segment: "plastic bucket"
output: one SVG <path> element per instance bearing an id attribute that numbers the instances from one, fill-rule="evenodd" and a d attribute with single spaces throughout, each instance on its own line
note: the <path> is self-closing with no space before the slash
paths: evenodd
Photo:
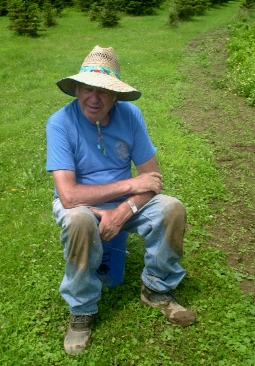
<path id="1" fill-rule="evenodd" d="M 128 232 L 121 231 L 110 241 L 102 242 L 103 248 L 103 253 L 102 262 L 97 271 L 97 276 L 102 282 L 103 287 L 113 288 L 117 285 L 122 285 L 124 281 L 125 264 L 126 256 L 126 241 L 128 237 Z"/>

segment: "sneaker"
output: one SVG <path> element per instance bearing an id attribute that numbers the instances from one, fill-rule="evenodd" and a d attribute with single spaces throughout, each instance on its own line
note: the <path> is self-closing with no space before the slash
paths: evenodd
<path id="1" fill-rule="evenodd" d="M 155 307 L 160 308 L 162 313 L 167 317 L 168 321 L 175 325 L 184 326 L 182 327 L 188 326 L 195 322 L 196 318 L 195 314 L 192 310 L 188 310 L 178 304 L 171 292 L 166 293 L 162 293 L 156 292 L 150 289 L 144 285 L 142 285 L 141 292 L 141 299 L 142 303 L 148 306 L 155 308 Z"/>
<path id="2" fill-rule="evenodd" d="M 64 341 L 64 348 L 67 354 L 76 354 L 85 350 L 88 346 L 90 342 L 91 336 L 91 331 L 93 322 L 95 315 L 78 315 L 70 314 L 70 324 L 67 331 Z"/>

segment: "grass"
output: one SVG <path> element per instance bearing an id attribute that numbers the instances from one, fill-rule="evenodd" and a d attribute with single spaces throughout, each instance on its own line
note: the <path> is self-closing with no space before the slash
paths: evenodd
<path id="1" fill-rule="evenodd" d="M 241 9 L 239 13 L 238 22 L 231 27 L 231 37 L 227 44 L 227 49 L 229 54 L 228 61 L 228 72 L 225 79 L 225 82 L 229 83 L 229 87 L 236 93 L 244 97 L 249 105 L 255 105 L 255 81 L 254 58 L 254 51 L 253 53 L 255 29 L 254 18 L 254 11 Z"/>
<path id="2" fill-rule="evenodd" d="M 157 365 L 178 366 L 217 365 L 222 366 L 255 365 L 254 336 L 254 320 L 255 308 L 252 295 L 244 295 L 240 290 L 241 275 L 228 267 L 225 253 L 218 248 L 204 246 L 210 238 L 210 231 L 215 221 L 215 213 L 211 203 L 218 205 L 227 198 L 225 187 L 215 163 L 213 154 L 202 137 L 187 129 L 182 119 L 175 115 L 174 110 L 183 103 L 186 76 L 178 68 L 183 59 L 184 46 L 197 36 L 218 27 L 228 25 L 238 10 L 238 3 L 232 2 L 171 30 L 167 25 L 167 9 L 161 9 L 156 16 L 138 17 L 124 17 L 117 29 L 102 30 L 81 14 L 67 9 L 59 22 L 59 27 L 52 29 L 37 39 L 21 38 L 17 37 L 7 29 L 8 19 L 1 17 L 0 27 L 1 57 L 0 85 L 2 97 L 0 109 L 1 131 L 0 137 L 1 149 L 0 167 L 1 171 L 1 209 L 0 220 L 2 225 L 0 241 L 1 266 L 0 285 L 0 361 L 3 366 L 19 365 L 110 366 L 153 366 Z M 188 214 L 188 230 L 185 238 L 186 250 L 182 264 L 187 270 L 187 276 L 176 291 L 179 301 L 186 306 L 196 310 L 198 320 L 193 326 L 182 329 L 169 326 L 158 310 L 144 307 L 139 301 L 140 285 L 139 275 L 143 266 L 143 240 L 136 236 L 129 236 L 128 249 L 132 254 L 127 259 L 124 285 L 113 290 L 104 289 L 93 333 L 93 342 L 88 350 L 76 357 L 67 356 L 63 350 L 62 343 L 69 316 L 67 307 L 57 291 L 65 269 L 59 237 L 59 230 L 51 214 L 52 178 L 45 171 L 45 124 L 49 115 L 72 99 L 60 92 L 54 84 L 56 80 L 78 71 L 84 57 L 96 45 L 114 47 L 122 67 L 122 79 L 141 90 L 144 96 L 136 102 L 143 111 L 152 139 L 158 150 L 157 154 L 167 193 L 180 198 L 185 204 Z"/>
<path id="3" fill-rule="evenodd" d="M 194 40 L 187 46 L 186 55 L 182 62 L 182 69 L 188 76 L 189 81 L 185 83 L 186 99 L 181 108 L 177 109 L 179 116 L 184 119 L 186 129 L 199 132 L 211 147 L 218 168 L 226 187 L 226 198 L 218 207 L 215 213 L 215 227 L 210 230 L 212 237 L 207 243 L 224 249 L 228 256 L 228 264 L 237 269 L 242 278 L 241 287 L 245 293 L 254 292 L 255 288 L 254 283 L 255 274 L 254 259 L 254 208 L 255 204 L 254 183 L 254 143 L 255 139 L 254 128 L 254 107 L 249 106 L 245 98 L 241 98 L 232 93 L 227 86 L 217 86 L 217 80 L 222 80 L 222 75 L 226 74 L 227 62 L 227 56 L 225 47 L 229 34 L 226 28 L 222 28 L 202 34 Z M 201 53 L 206 56 L 207 64 L 200 64 Z"/>

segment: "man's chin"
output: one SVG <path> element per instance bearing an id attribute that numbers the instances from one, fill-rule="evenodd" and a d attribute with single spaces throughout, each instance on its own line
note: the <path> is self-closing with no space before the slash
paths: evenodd
<path id="1" fill-rule="evenodd" d="M 97 121 L 100 121 L 100 116 L 97 114 L 86 113 L 85 116 L 91 123 L 96 124 Z"/>

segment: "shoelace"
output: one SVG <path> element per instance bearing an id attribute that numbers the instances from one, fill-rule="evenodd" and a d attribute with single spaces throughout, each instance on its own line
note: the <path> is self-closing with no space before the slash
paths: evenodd
<path id="1" fill-rule="evenodd" d="M 93 321 L 94 317 L 93 315 L 76 315 L 78 316 L 74 316 L 71 320 L 71 327 L 75 327 L 77 324 L 78 328 L 80 328 L 79 325 L 82 326 L 86 327 L 90 327 Z"/>

